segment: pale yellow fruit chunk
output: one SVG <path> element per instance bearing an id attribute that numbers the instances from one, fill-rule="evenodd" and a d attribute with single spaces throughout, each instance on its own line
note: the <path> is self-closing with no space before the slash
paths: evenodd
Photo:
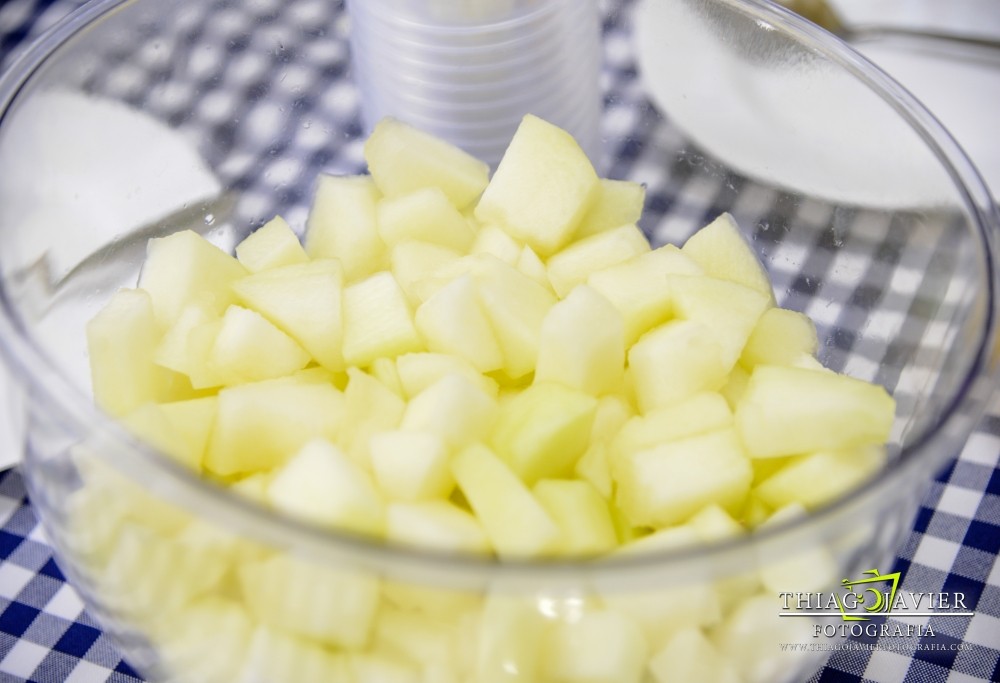
<path id="1" fill-rule="evenodd" d="M 154 364 L 153 357 L 160 331 L 154 316 L 153 301 L 144 290 L 124 289 L 117 291 L 109 302 L 86 326 L 86 333 L 92 384 L 95 400 L 100 407 L 112 415 L 121 416 L 144 404 L 158 400 L 167 374 L 164 369 Z"/>
<path id="2" fill-rule="evenodd" d="M 610 445 L 617 434 L 634 414 L 634 410 L 624 398 L 616 395 L 609 395 L 601 398 L 598 403 L 591 431 L 589 447 L 574 466 L 574 472 L 578 478 L 588 481 L 606 499 L 610 500 L 613 492 L 613 481 L 611 476 L 609 456 Z"/>
<path id="3" fill-rule="evenodd" d="M 195 300 L 184 307 L 174 323 L 169 327 L 160 339 L 153 353 L 153 358 L 156 364 L 187 376 L 192 387 L 196 390 L 219 386 L 223 383 L 221 378 L 209 365 L 209 355 L 222 322 L 213 305 Z"/>
<path id="4" fill-rule="evenodd" d="M 771 304 L 763 294 L 742 285 L 708 276 L 675 275 L 668 276 L 674 317 L 704 324 L 710 330 L 723 354 L 723 359 L 727 372 L 736 364 L 749 337 L 757 322 Z"/>
<path id="5" fill-rule="evenodd" d="M 332 443 L 322 439 L 315 439 L 304 446 L 275 474 L 267 489 L 267 497 L 272 506 L 279 510 L 313 523 L 363 533 L 380 534 L 383 527 L 384 506 L 380 495 L 368 473 Z"/>
<path id="6" fill-rule="evenodd" d="M 273 683 L 277 681 L 293 681 L 297 683 L 355 683 L 350 666 L 350 659 L 346 654 L 332 652 L 318 643 L 265 625 L 259 625 L 254 631 L 248 650 L 248 656 L 242 670 L 234 683 Z"/>
<path id="7" fill-rule="evenodd" d="M 683 246 L 682 251 L 705 270 L 710 276 L 738 283 L 760 293 L 773 303 L 774 299 L 772 287 L 766 271 L 747 241 L 740 232 L 738 225 L 730 214 L 724 212 L 712 222 L 692 235 Z"/>
<path id="8" fill-rule="evenodd" d="M 370 455 L 372 468 L 378 488 L 390 499 L 401 501 L 411 501 L 447 498 L 454 486 L 449 465 L 449 449 L 441 436 L 431 433 L 396 430 L 374 434 L 370 440 Z"/>
<path id="9" fill-rule="evenodd" d="M 641 216 L 644 204 L 646 191 L 644 186 L 636 182 L 602 178 L 599 182 L 599 188 L 591 206 L 582 220 L 574 235 L 576 241 L 589 236 L 625 225 L 637 223 Z"/>
<path id="10" fill-rule="evenodd" d="M 282 464 L 312 439 L 320 436 L 335 441 L 342 422 L 344 411 L 344 396 L 331 385 L 299 382 L 284 378 L 226 388 L 219 392 L 216 423 L 205 459 L 205 469 L 223 476 L 271 469 Z"/>
<path id="11" fill-rule="evenodd" d="M 475 656 L 472 680 L 478 683 L 513 683 L 519 679 L 530 681 L 540 681 L 541 666 L 546 647 L 546 633 L 548 629 L 545 618 L 540 614 L 534 601 L 498 591 L 486 599 L 473 647 Z"/>
<path id="12" fill-rule="evenodd" d="M 393 503 L 388 506 L 386 533 L 388 539 L 405 545 L 457 553 L 485 554 L 490 551 L 489 541 L 476 517 L 444 500 L 432 500 L 414 503 Z"/>
<path id="13" fill-rule="evenodd" d="M 613 611 L 586 612 L 575 620 L 563 620 L 554 624 L 550 647 L 545 656 L 546 680 L 574 683 L 640 683 L 643 679 L 648 653 L 648 646 L 640 627 L 633 621 L 621 614 Z M 700 679 L 690 679 L 688 683 Z"/>
<path id="14" fill-rule="evenodd" d="M 674 274 L 698 275 L 704 271 L 673 245 L 666 245 L 651 252 L 643 253 L 627 261 L 590 274 L 586 280 L 589 285 L 608 299 L 622 314 L 625 326 L 626 344 L 630 346 L 644 333 L 667 320 L 672 312 L 670 291 L 667 275 Z"/>
<path id="15" fill-rule="evenodd" d="M 364 367 L 379 357 L 394 357 L 404 353 L 422 350 L 423 344 L 413 322 L 413 317 L 408 301 L 390 272 L 380 272 L 362 281 L 349 286 L 343 291 L 343 311 L 344 331 L 343 354 L 347 364 Z"/>
<path id="16" fill-rule="evenodd" d="M 735 412 L 737 429 L 749 456 L 757 458 L 803 454 L 817 451 L 848 449 L 864 445 L 885 443 L 889 438 L 895 412 L 895 403 L 883 387 L 860 380 L 824 371 L 774 366 L 757 366 L 751 375 L 747 387 Z"/>
<path id="17" fill-rule="evenodd" d="M 725 661 L 731 662 L 740 674 L 739 680 L 748 683 L 772 683 L 786 677 L 789 671 L 796 671 L 807 661 L 811 660 L 810 653 L 780 648 L 781 643 L 798 643 L 811 642 L 814 622 L 807 618 L 781 618 L 775 606 L 774 593 L 763 592 L 746 599 L 735 608 L 713 634 L 713 640 Z"/>
<path id="18" fill-rule="evenodd" d="M 502 557 L 521 557 L 535 555 L 548 551 L 559 537 L 559 528 L 543 507 L 519 478 L 488 448 L 477 444 L 467 448 L 457 455 L 451 465 L 454 478 L 478 518 L 497 553 Z"/>
<path id="19" fill-rule="evenodd" d="M 551 287 L 545 265 L 535 251 L 529 245 L 524 245 L 519 253 L 514 266 L 521 272 L 536 282 L 547 288 Z"/>
<path id="20" fill-rule="evenodd" d="M 553 254 L 569 241 L 589 207 L 599 187 L 598 178 L 590 162 L 575 140 L 565 131 L 532 115 L 526 115 L 517 129 L 498 167 L 475 209 L 475 217 L 482 222 L 500 225 L 516 239 L 528 244 L 542 257 Z"/>
<path id="21" fill-rule="evenodd" d="M 795 365 L 804 356 L 814 356 L 818 347 L 818 340 L 815 326 L 807 316 L 794 311 L 778 308 L 770 308 L 761 316 L 747 341 L 740 358 L 740 364 L 749 370 L 758 365 Z"/>
<path id="22" fill-rule="evenodd" d="M 187 680 L 193 683 L 211 683 L 215 681 L 233 681 L 237 679 L 249 654 L 249 647 L 254 625 L 243 606 L 235 600 L 213 596 L 194 601 L 173 615 L 161 615 L 157 630 L 164 634 L 157 641 L 164 664 L 174 671 L 183 671 Z"/>
<path id="23" fill-rule="evenodd" d="M 607 503 L 589 482 L 567 479 L 543 479 L 534 486 L 533 493 L 558 526 L 560 533 L 554 552 L 569 556 L 595 555 L 607 552 L 617 546 L 617 537 Z"/>
<path id="24" fill-rule="evenodd" d="M 751 466 L 734 431 L 729 429 L 667 442 L 646 450 L 622 454 L 612 462 L 613 472 L 618 485 L 618 502 L 635 525 L 662 526 L 682 522 L 703 507 L 714 503 L 728 509 L 740 505 L 749 491 L 752 475 Z"/>
<path id="25" fill-rule="evenodd" d="M 150 294 L 157 320 L 162 327 L 167 327 L 175 321 L 185 305 L 196 299 L 210 305 L 219 314 L 236 301 L 230 287 L 232 282 L 248 274 L 247 270 L 235 259 L 193 231 L 184 230 L 162 238 L 151 239 L 147 246 L 147 255 L 140 274 L 139 287 Z"/>
<path id="26" fill-rule="evenodd" d="M 791 503 L 799 503 L 809 509 L 820 507 L 859 485 L 877 472 L 885 463 L 885 449 L 877 444 L 841 451 L 823 451 L 794 458 L 765 480 L 754 489 L 754 494 L 774 510 Z"/>
<path id="27" fill-rule="evenodd" d="M 722 616 L 721 605 L 716 591 L 711 582 L 695 580 L 681 585 L 650 587 L 641 589 L 618 585 L 602 591 L 601 598 L 608 608 L 626 616 L 639 624 L 652 652 L 656 652 L 665 646 L 674 634 L 686 628 L 712 627 L 718 623 Z M 671 549 L 684 546 L 697 541 L 693 535 L 685 534 L 686 540 L 669 545 L 661 542 L 658 548 L 649 548 L 650 551 Z M 690 532 L 685 526 L 660 531 L 653 536 L 664 536 L 679 529 Z M 620 553 L 626 553 L 629 546 L 625 546 Z"/>
<path id="28" fill-rule="evenodd" d="M 377 124 L 365 144 L 364 153 L 372 177 L 383 194 L 390 197 L 400 196 L 423 188 L 432 187 L 440 189 L 458 210 L 467 207 L 479 197 L 489 182 L 489 166 L 448 142 L 392 118 L 385 118 Z"/>
<path id="29" fill-rule="evenodd" d="M 602 296 L 586 285 L 579 285 L 565 298 L 550 309 L 542 325 L 537 363 L 535 373 L 535 382 L 554 382 L 594 395 L 599 395 L 612 391 L 623 381 L 625 361 L 624 325 L 620 313 Z"/>
<path id="30" fill-rule="evenodd" d="M 337 647 L 360 648 L 368 643 L 379 602 L 379 581 L 369 573 L 334 569 L 284 555 L 278 555 L 268 559 L 244 564 L 238 571 L 241 592 L 252 614 L 262 623 L 285 632 Z"/>
<path id="31" fill-rule="evenodd" d="M 438 270 L 463 256 L 460 252 L 440 245 L 426 242 L 408 240 L 400 242 L 393 246 L 390 255 L 391 271 L 400 286 L 406 293 L 411 302 L 418 303 L 422 299 L 416 295 L 415 284 L 432 277 Z"/>
<path id="32" fill-rule="evenodd" d="M 723 352 L 712 331 L 704 325 L 693 321 L 671 321 L 660 326 L 644 335 L 628 352 L 629 370 L 640 409 L 647 412 L 666 406 L 703 391 L 719 390 L 727 381 L 728 369 L 723 358 Z"/>
<path id="33" fill-rule="evenodd" d="M 461 375 L 448 374 L 409 401 L 401 422 L 401 428 L 405 430 L 430 432 L 441 436 L 450 448 L 459 449 L 475 441 L 485 438 L 497 419 L 497 403 L 493 397 L 485 393 L 472 381 Z"/>
<path id="34" fill-rule="evenodd" d="M 414 322 L 429 351 L 457 356 L 466 360 L 481 372 L 489 372 L 503 368 L 503 356 L 489 319 L 482 308 L 475 283 L 471 275 L 465 275 L 451 282 L 429 298 L 417 309 Z"/>
<path id="35" fill-rule="evenodd" d="M 200 470 L 208 445 L 218 409 L 218 399 L 215 395 L 201 398 L 160 404 L 159 408 L 175 434 L 177 443 L 183 448 L 186 455 L 184 463 L 196 470 Z"/>
<path id="36" fill-rule="evenodd" d="M 370 446 L 373 435 L 398 428 L 406 406 L 402 398 L 373 376 L 355 368 L 348 368 L 348 382 L 344 392 L 344 409 L 343 422 L 337 442 L 358 464 L 367 469 L 370 465 Z"/>
<path id="37" fill-rule="evenodd" d="M 644 234 L 635 225 L 627 225 L 598 234 L 573 243 L 552 256 L 547 261 L 548 276 L 554 290 L 559 297 L 565 297 L 575 286 L 584 282 L 593 273 L 627 261 L 639 255 L 650 252 L 650 246 Z"/>
<path id="38" fill-rule="evenodd" d="M 590 395 L 553 383 L 533 384 L 501 405 L 500 415 L 492 439 L 496 452 L 522 480 L 530 485 L 543 478 L 562 476 L 572 471 L 574 464 L 586 449 L 598 401 Z"/>
<path id="39" fill-rule="evenodd" d="M 344 268 L 344 275 L 347 282 L 359 280 L 381 269 L 386 259 L 386 247 L 378 233 L 376 213 L 376 205 L 380 197 L 379 191 L 369 176 L 340 176 L 320 175 L 308 219 L 305 243 L 306 252 L 312 259 L 340 259 Z"/>
<path id="40" fill-rule="evenodd" d="M 707 683 L 740 683 L 741 679 L 737 669 L 717 650 L 700 629 L 689 627 L 678 631 L 665 647 L 653 656 L 648 666 L 657 683 L 689 683 L 693 681 L 701 681 Z"/>
<path id="41" fill-rule="evenodd" d="M 294 340 L 256 312 L 233 304 L 226 310 L 208 357 L 209 366 L 223 384 L 231 385 L 283 377 L 303 368 L 308 364 L 310 357 Z"/>
<path id="42" fill-rule="evenodd" d="M 234 282 L 232 287 L 242 303 L 257 311 L 294 339 L 322 366 L 333 371 L 343 370 L 344 364 L 341 349 L 343 342 L 342 294 L 343 290 L 343 270 L 338 260 L 326 259 L 303 264 L 296 264 L 272 269 Z"/>
<path id="43" fill-rule="evenodd" d="M 475 237 L 465 218 L 450 202 L 442 190 L 435 187 L 428 187 L 403 195 L 383 198 L 377 205 L 377 217 L 379 234 L 387 245 L 392 246 L 406 240 L 415 240 L 432 243 L 463 252 L 468 250 Z"/>
<path id="44" fill-rule="evenodd" d="M 503 372 L 512 379 L 521 378 L 534 370 L 538 354 L 542 323 L 549 310 L 557 301 L 552 292 L 511 266 L 491 256 L 484 255 L 473 264 L 473 272 L 484 309 L 491 322 L 504 358 Z"/>
<path id="45" fill-rule="evenodd" d="M 484 225 L 476 234 L 475 240 L 469 252 L 473 254 L 489 254 L 509 264 L 515 264 L 520 254 L 522 245 L 501 228 L 495 225 Z"/>
<path id="46" fill-rule="evenodd" d="M 665 442 L 699 435 L 733 426 L 733 415 L 725 399 L 718 392 L 700 392 L 667 406 L 653 410 L 642 416 L 634 416 L 624 423 L 612 441 L 612 449 L 615 454 L 644 450 Z"/>
<path id="47" fill-rule="evenodd" d="M 449 374 L 461 375 L 469 380 L 488 396 L 496 397 L 498 393 L 498 383 L 491 378 L 483 375 L 465 359 L 451 355 L 436 353 L 414 353 L 401 355 L 396 360 L 396 366 L 401 386 L 406 397 L 414 397 Z"/>
<path id="48" fill-rule="evenodd" d="M 308 258 L 299 240 L 283 218 L 277 216 L 270 221 L 247 236 L 235 249 L 238 261 L 253 274 L 274 268 L 307 262 Z"/>

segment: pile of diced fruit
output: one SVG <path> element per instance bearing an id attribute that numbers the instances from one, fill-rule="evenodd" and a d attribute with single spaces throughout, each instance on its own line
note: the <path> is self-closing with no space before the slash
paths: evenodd
<path id="1" fill-rule="evenodd" d="M 753 528 L 784 508 L 811 510 L 855 486 L 880 466 L 894 416 L 894 402 L 883 388 L 827 370 L 816 361 L 817 335 L 809 318 L 776 307 L 767 275 L 728 214 L 721 216 L 679 247 L 652 248 L 637 226 L 645 191 L 636 183 L 601 179 L 570 135 L 531 115 L 524 119 L 492 179 L 486 165 L 448 144 L 392 119 L 380 122 L 364 147 L 370 176 L 320 177 L 303 244 L 280 217 L 248 236 L 230 256 L 190 230 L 151 241 L 137 288 L 119 291 L 87 327 L 94 393 L 99 405 L 183 464 L 272 508 L 314 523 L 440 551 L 494 554 L 502 558 L 548 555 L 595 556 L 626 547 L 657 547 L 699 538 L 698 526 Z"/>

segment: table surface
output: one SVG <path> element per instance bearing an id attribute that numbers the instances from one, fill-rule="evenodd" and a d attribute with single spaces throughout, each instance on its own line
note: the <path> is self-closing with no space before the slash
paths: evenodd
<path id="1" fill-rule="evenodd" d="M 812 679 L 812 683 L 871 681 L 882 683 L 908 683 L 1000 681 L 1000 473 L 1000 397 L 995 397 L 982 421 L 962 452 L 938 475 L 922 503 L 911 532 L 897 551 L 895 569 L 904 572 L 902 586 L 913 592 L 962 592 L 973 615 L 967 618 L 930 618 L 935 637 L 849 640 L 850 649 L 834 653 L 825 669 Z M 0 683 L 30 681 L 41 683 L 87 683 L 140 681 L 88 613 L 73 589 L 64 580 L 28 500 L 17 468 L 0 472 Z M 0 0 L 0 68 L 7 66 L 17 50 L 82 2 L 78 0 Z M 609 49 L 606 78 L 636 72 L 627 51 Z"/>

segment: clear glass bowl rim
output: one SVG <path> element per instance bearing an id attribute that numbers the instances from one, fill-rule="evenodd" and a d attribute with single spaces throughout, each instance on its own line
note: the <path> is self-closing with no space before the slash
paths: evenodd
<path id="1" fill-rule="evenodd" d="M 972 364 L 960 387 L 936 421 L 903 450 L 902 457 L 879 477 L 805 518 L 789 520 L 741 538 L 621 558 L 588 561 L 567 559 L 502 561 L 413 549 L 315 526 L 266 509 L 201 478 L 134 437 L 97 409 L 87 395 L 58 369 L 18 323 L 6 293 L 0 286 L 0 355 L 30 397 L 30 410 L 45 410 L 47 420 L 55 420 L 74 434 L 87 433 L 106 447 L 105 456 L 112 465 L 157 495 L 240 535 L 301 555 L 370 567 L 388 576 L 455 587 L 481 585 L 483 581 L 530 586 L 561 584 L 573 585 L 596 579 L 629 586 L 667 580 L 704 577 L 713 566 L 748 567 L 748 563 L 786 551 L 846 525 L 868 519 L 868 511 L 886 498 L 899 498 L 898 482 L 931 477 L 926 466 L 939 465 L 948 454 L 936 453 L 945 441 L 944 433 L 960 421 L 981 415 L 987 397 L 975 389 L 985 383 L 992 388 L 1000 372 L 989 356 L 997 340 L 996 301 L 998 274 L 995 265 L 997 235 L 1000 231 L 1000 211 L 971 161 L 942 125 L 901 85 L 836 37 L 770 0 L 711 0 L 758 21 L 764 30 L 777 30 L 844 69 L 886 101 L 919 133 L 953 180 L 976 227 L 987 271 L 986 311 Z M 14 100 L 33 74 L 73 36 L 134 0 L 95 0 L 78 8 L 38 37 L 0 77 L 0 127 Z"/>

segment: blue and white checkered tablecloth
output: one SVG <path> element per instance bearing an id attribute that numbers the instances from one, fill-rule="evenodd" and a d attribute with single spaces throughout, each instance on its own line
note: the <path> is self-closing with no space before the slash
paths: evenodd
<path id="1" fill-rule="evenodd" d="M 896 568 L 904 573 L 903 584 L 909 592 L 961 592 L 974 616 L 959 619 L 931 618 L 935 648 L 919 649 L 920 639 L 894 640 L 892 649 L 877 638 L 849 641 L 853 649 L 837 652 L 810 683 L 870 681 L 880 683 L 971 683 L 1000 680 L 1000 455 L 1000 400 L 998 396 L 962 452 L 939 474 L 921 506 L 911 532 L 897 552 Z M 18 470 L 0 471 L 0 682 L 77 683 L 140 681 L 87 611 L 60 571 L 33 512 Z M 742 185 L 740 179 L 710 183 L 693 175 L 681 197 L 657 192 L 654 180 L 647 207 L 664 231 L 660 238 L 670 238 L 671 225 L 695 225 L 737 203 L 761 215 L 760 225 L 790 209 L 780 193 Z M 618 135 L 641 123 L 645 108 L 625 105 L 642 97 L 627 28 L 611 20 L 605 26 L 605 67 L 602 84 L 607 94 L 604 131 Z M 0 0 L 0 68 L 6 67 L 20 48 L 80 4 L 80 0 Z M 310 174 L 321 168 L 348 172 L 356 161 L 351 150 L 340 158 L 295 139 L 269 141 L 270 149 L 249 149 L 244 162 L 225 169 L 227 183 L 244 188 L 251 201 L 255 193 L 250 168 L 273 157 L 297 160 L 299 174 Z M 817 291 L 810 279 L 778 271 L 775 276 L 779 291 L 786 290 L 784 304 L 820 316 L 828 313 L 809 310 L 808 299 Z M 102 88 L 127 101 L 143 79 L 136 77 L 140 65 L 126 64 L 118 71 L 100 74 Z M 925 277 L 924 264 L 892 262 L 893 229 L 889 225 L 880 237 L 897 285 Z M 626 145 L 612 161 L 611 175 L 624 176 L 623 167 L 643 175 L 643 150 Z M 850 338 L 828 350 L 826 360 L 841 368 L 857 350 Z M 252 201 L 237 209 L 250 224 L 268 216 L 268 207 Z M 287 0 L 302 7 L 301 15 L 337 7 L 336 0 Z M 221 82 L 253 75 L 256 66 L 245 58 L 224 73 Z M 864 271 L 857 282 L 831 280 L 822 286 L 844 287 L 845 301 L 866 283 Z M 347 69 L 347 54 L 331 53 L 322 68 L 330 74 Z M 215 131 L 218 144 L 242 144 L 224 120 Z M 905 330 L 886 344 L 921 345 L 920 331 L 908 336 Z M 356 100 L 312 101 L 314 108 L 357 106 Z M 188 38 L 211 41 L 225 40 L 225 36 L 201 35 L 194 16 Z M 820 272 L 836 271 L 829 263 L 812 263 Z M 167 120 L 180 113 L 166 109 L 158 113 Z M 916 284 L 902 293 L 916 298 Z M 672 139 L 657 139 L 654 144 L 676 144 Z M 686 170 L 671 169 L 676 181 Z M 868 270 L 876 271 L 886 263 L 874 263 Z M 196 114 L 212 117 L 212 108 Z M 224 99 L 214 109 L 226 109 Z M 677 135 L 665 128 L 660 135 Z"/>

